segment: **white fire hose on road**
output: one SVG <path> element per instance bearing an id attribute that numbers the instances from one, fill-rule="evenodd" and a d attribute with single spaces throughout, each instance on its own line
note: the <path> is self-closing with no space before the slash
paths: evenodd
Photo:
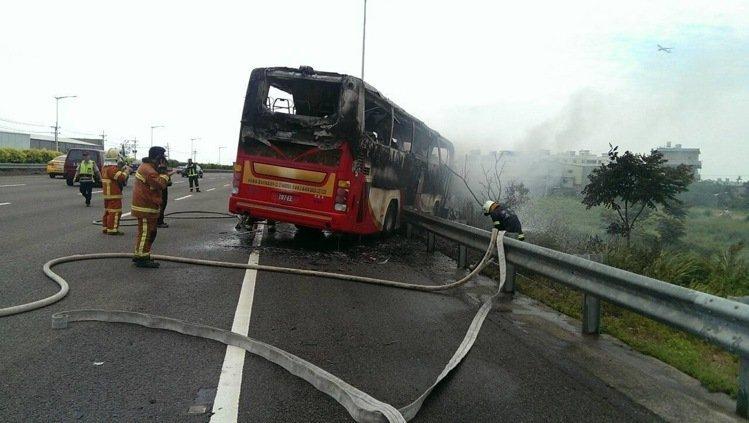
<path id="1" fill-rule="evenodd" d="M 485 300 L 474 317 L 460 345 L 433 384 L 411 403 L 399 409 L 378 400 L 326 371 L 303 359 L 269 344 L 219 328 L 191 323 L 175 319 L 135 312 L 93 309 L 64 311 L 53 314 L 53 328 L 65 328 L 69 322 L 88 321 L 127 323 L 152 328 L 172 331 L 192 336 L 214 340 L 224 344 L 236 346 L 261 357 L 285 369 L 292 374 L 303 379 L 341 404 L 357 422 L 406 422 L 414 417 L 429 394 L 463 359 L 473 346 L 482 325 L 492 306 L 494 298 L 498 296 L 506 279 L 506 267 L 503 243 L 504 231 L 492 231 L 491 241 L 482 259 L 470 273 L 461 279 L 450 284 L 434 286 L 413 284 L 381 279 L 309 270 L 157 255 L 151 255 L 157 260 L 189 264 L 284 273 L 344 280 L 412 290 L 435 292 L 455 288 L 464 284 L 490 264 L 495 248 L 500 269 L 500 279 L 496 292 Z M 69 291 L 69 285 L 62 277 L 53 271 L 52 267 L 63 263 L 88 260 L 120 258 L 133 258 L 133 253 L 101 253 L 61 257 L 45 263 L 43 272 L 60 286 L 60 291 L 50 297 L 29 303 L 0 309 L 0 317 L 8 316 L 34 310 L 54 303 L 62 299 Z"/>

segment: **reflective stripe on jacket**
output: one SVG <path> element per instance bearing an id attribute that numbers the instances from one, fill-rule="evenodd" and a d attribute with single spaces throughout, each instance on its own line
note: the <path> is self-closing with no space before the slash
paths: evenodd
<path id="1" fill-rule="evenodd" d="M 169 180 L 169 175 L 160 174 L 156 171 L 154 163 L 144 162 L 139 167 L 135 175 L 136 178 L 133 189 L 133 198 L 131 208 L 133 217 L 152 217 L 159 214 L 162 201 L 162 192 L 166 187 Z"/>
<path id="2" fill-rule="evenodd" d="M 94 175 L 98 173 L 98 170 L 95 163 L 91 159 L 80 161 L 77 167 L 76 172 L 75 178 L 81 181 L 90 181 L 94 179 Z"/>
<path id="3" fill-rule="evenodd" d="M 115 165 L 108 165 L 103 167 L 101 173 L 103 197 L 105 200 L 110 199 L 122 199 L 122 186 L 128 180 L 128 175 L 123 172 Z"/>

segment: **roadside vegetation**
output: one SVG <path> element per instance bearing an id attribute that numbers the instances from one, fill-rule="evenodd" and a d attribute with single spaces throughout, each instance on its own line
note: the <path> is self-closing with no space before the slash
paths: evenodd
<path id="1" fill-rule="evenodd" d="M 660 168 L 659 157 L 625 154 L 627 170 L 610 168 L 617 166 L 615 158 L 599 172 L 597 183 L 594 171 L 592 182 L 581 195 L 557 195 L 525 199 L 514 206 L 520 217 L 529 242 L 568 253 L 590 255 L 608 265 L 721 297 L 749 296 L 749 236 L 749 196 L 745 186 L 731 189 L 711 181 L 688 184 L 684 174 L 673 174 L 673 181 L 660 181 L 668 188 L 662 192 L 621 193 L 616 186 L 637 187 L 638 181 L 626 182 L 631 174 L 643 175 L 641 164 L 652 167 L 643 174 L 658 174 Z M 603 304 L 602 330 L 641 352 L 657 358 L 696 378 L 710 391 L 723 392 L 735 397 L 737 392 L 738 358 L 695 337 L 672 329 L 665 325 L 610 304 Z M 581 318 L 583 298 L 581 293 L 537 275 L 522 272 L 516 283 L 519 291 L 561 312 L 576 318 Z M 488 221 L 476 212 L 462 215 L 467 223 L 488 228 Z M 648 177 L 639 182 L 644 190 L 652 188 Z M 624 213 L 623 197 L 628 198 L 628 214 Z"/>
<path id="2" fill-rule="evenodd" d="M 53 150 L 35 149 L 24 149 L 4 148 L 0 148 L 0 163 L 46 163 L 51 160 L 60 155 L 61 153 Z"/>

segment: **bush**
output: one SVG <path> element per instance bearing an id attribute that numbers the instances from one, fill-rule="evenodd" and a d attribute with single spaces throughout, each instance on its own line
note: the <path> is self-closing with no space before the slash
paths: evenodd
<path id="1" fill-rule="evenodd" d="M 46 163 L 59 155 L 59 152 L 50 150 L 31 149 L 0 148 L 0 163 Z"/>

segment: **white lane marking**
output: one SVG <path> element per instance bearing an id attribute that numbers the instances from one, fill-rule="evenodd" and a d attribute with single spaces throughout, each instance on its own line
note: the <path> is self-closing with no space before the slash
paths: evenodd
<path id="1" fill-rule="evenodd" d="M 216 189 L 217 188 L 209 188 L 211 189 L 207 189 L 206 192 L 212 191 Z"/>
<path id="2" fill-rule="evenodd" d="M 129 212 L 122 214 L 121 217 L 125 217 L 131 215 L 131 212 Z"/>
<path id="3" fill-rule="evenodd" d="M 231 185 L 230 184 L 227 184 L 223 185 L 223 187 L 227 187 Z"/>
<path id="4" fill-rule="evenodd" d="M 173 184 L 178 184 L 186 182 L 184 181 L 177 181 L 173 182 Z"/>
<path id="5" fill-rule="evenodd" d="M 222 368 L 212 411 L 211 423 L 218 423 L 237 422 L 240 393 L 245 355 L 246 350 L 233 346 L 227 346 L 226 353 Z M 257 271 L 252 269 L 246 269 L 231 331 L 246 336 L 248 333 L 256 283 Z M 254 249 L 249 256 L 248 263 L 257 265 L 259 261 L 259 252 L 257 248 L 261 242 L 264 230 L 264 226 L 258 227 L 253 242 Z"/>
<path id="6" fill-rule="evenodd" d="M 0 188 L 7 187 L 13 187 L 24 186 L 27 184 L 22 184 L 22 183 L 20 184 L 10 184 L 0 185 Z"/>
<path id="7" fill-rule="evenodd" d="M 181 197 L 175 199 L 174 201 L 179 201 L 193 196 L 192 195 L 191 193 L 190 195 L 188 195 Z"/>
<path id="8" fill-rule="evenodd" d="M 97 190 L 99 191 L 92 191 L 92 194 L 96 194 L 104 192 L 101 190 Z"/>
<path id="9" fill-rule="evenodd" d="M 4 203 L 0 203 L 0 206 L 9 205 L 13 203 L 6 202 Z"/>

